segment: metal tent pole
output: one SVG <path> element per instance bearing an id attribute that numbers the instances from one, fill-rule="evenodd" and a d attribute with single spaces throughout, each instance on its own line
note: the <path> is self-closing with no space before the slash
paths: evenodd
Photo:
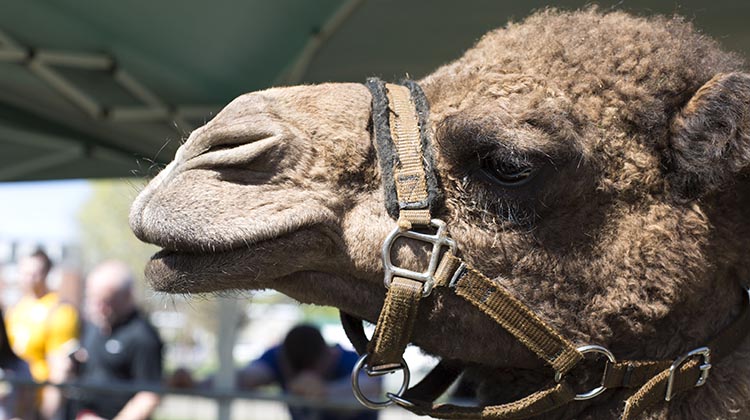
<path id="1" fill-rule="evenodd" d="M 239 303 L 236 299 L 229 297 L 220 297 L 218 302 L 219 320 L 219 330 L 217 336 L 217 349 L 219 361 L 219 368 L 215 377 L 215 386 L 218 391 L 232 391 L 235 387 L 235 370 L 233 354 L 233 350 L 237 333 L 237 328 L 240 312 L 240 307 Z M 230 420 L 232 398 L 219 398 L 218 420 Z"/>

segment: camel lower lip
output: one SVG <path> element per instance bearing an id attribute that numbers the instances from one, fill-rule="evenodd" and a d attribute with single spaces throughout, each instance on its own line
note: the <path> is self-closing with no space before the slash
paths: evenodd
<path id="1" fill-rule="evenodd" d="M 196 293 L 209 292 L 232 288 L 227 285 L 222 285 L 222 278 L 228 277 L 229 272 L 224 272 L 219 268 L 221 261 L 236 257 L 225 256 L 222 254 L 235 254 L 236 252 L 209 254 L 202 254 L 176 251 L 168 249 L 163 249 L 156 253 L 147 264 L 145 270 L 146 277 L 156 291 L 171 293 Z"/>
<path id="2" fill-rule="evenodd" d="M 274 280 L 297 272 L 318 269 L 321 263 L 331 259 L 333 245 L 327 236 L 314 235 L 306 229 L 274 237 L 274 239 L 248 243 L 242 247 L 212 252 L 192 252 L 165 248 L 154 254 L 146 266 L 145 277 L 156 291 L 171 293 L 201 293 L 228 290 L 252 290 L 271 287 Z M 295 255 L 294 264 L 280 264 L 284 261 L 288 261 L 290 255 Z M 306 243 L 306 247 L 300 249 L 298 243 Z"/>

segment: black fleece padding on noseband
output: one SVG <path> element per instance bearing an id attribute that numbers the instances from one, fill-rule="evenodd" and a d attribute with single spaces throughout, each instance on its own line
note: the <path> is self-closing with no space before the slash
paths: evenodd
<path id="1" fill-rule="evenodd" d="M 385 205 L 388 213 L 392 218 L 397 219 L 401 209 L 406 207 L 409 203 L 399 203 L 397 195 L 395 182 L 393 178 L 394 168 L 398 164 L 398 160 L 390 129 L 390 115 L 386 91 L 385 82 L 377 78 L 368 78 L 365 85 L 369 88 L 372 98 L 372 114 L 373 129 L 376 140 L 376 150 L 381 169 L 381 174 L 385 198 Z M 434 161 L 434 156 L 430 139 L 429 120 L 429 104 L 422 90 L 416 82 L 409 80 L 405 80 L 400 83 L 408 88 L 415 105 L 419 123 L 423 160 L 428 193 L 427 201 L 430 211 L 434 214 L 442 203 L 442 195 L 439 180 L 436 175 Z"/>
<path id="2" fill-rule="evenodd" d="M 435 162 L 431 138 L 431 134 L 429 124 L 429 103 L 422 89 L 416 82 L 407 79 L 400 83 L 410 89 L 412 99 L 415 104 L 420 126 L 420 135 L 422 146 L 423 162 L 428 192 L 428 200 L 431 213 L 435 214 L 442 203 L 443 196 L 440 181 L 436 174 Z"/>
<path id="3" fill-rule="evenodd" d="M 399 209 L 395 183 L 393 177 L 393 168 L 395 167 L 397 160 L 390 131 L 390 122 L 387 97 L 384 83 L 379 78 L 368 78 L 366 84 L 371 93 L 372 99 L 372 109 L 371 116 L 373 124 L 373 130 L 376 142 L 376 151 L 380 165 L 381 171 L 382 182 L 385 198 L 385 205 L 388 213 L 392 218 L 397 219 L 399 214 Z"/>

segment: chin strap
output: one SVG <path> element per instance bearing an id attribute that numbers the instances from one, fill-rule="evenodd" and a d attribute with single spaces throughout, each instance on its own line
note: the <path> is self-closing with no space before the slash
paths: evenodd
<path id="1" fill-rule="evenodd" d="M 606 348 L 598 346 L 581 346 L 575 350 L 581 354 L 595 353 L 606 356 L 600 385 L 592 390 L 578 394 L 573 389 L 566 375 L 555 372 L 555 382 L 551 386 L 512 403 L 490 406 L 467 407 L 448 404 L 434 404 L 435 400 L 443 394 L 463 371 L 463 362 L 443 359 L 420 383 L 398 395 L 388 394 L 390 401 L 418 414 L 447 419 L 523 419 L 539 415 L 566 405 L 576 400 L 586 400 L 594 398 L 609 389 L 631 389 L 636 390 L 625 402 L 621 420 L 633 420 L 650 407 L 662 401 L 669 401 L 676 396 L 706 383 L 712 364 L 719 362 L 738 348 L 750 330 L 750 292 L 742 290 L 746 297 L 740 316 L 705 345 L 672 360 L 630 360 L 618 361 Z M 475 271 L 483 280 L 463 274 L 452 284 L 439 283 L 435 287 L 448 287 L 502 326 L 497 309 L 501 305 L 486 304 L 491 301 L 500 302 L 507 301 L 512 307 L 519 301 L 509 297 L 503 288 Z M 368 341 L 365 335 L 361 320 L 342 312 L 342 325 L 358 352 L 367 358 Z M 519 325 L 528 326 L 533 330 L 543 325 L 541 321 L 527 321 L 521 316 L 514 321 Z M 462 294 L 461 289 L 482 292 L 471 295 Z M 447 253 L 444 258 L 461 260 Z M 506 329 L 517 338 L 528 334 L 517 334 Z M 441 306 L 432 310 L 451 310 Z M 528 346 L 533 351 L 541 345 Z M 487 282 L 494 283 L 488 288 Z M 456 277 L 457 271 L 450 277 Z"/>
<path id="2" fill-rule="evenodd" d="M 351 374 L 355 396 L 368 408 L 381 408 L 395 403 L 418 414 L 448 419 L 480 418 L 493 419 L 522 419 L 542 414 L 578 400 L 591 400 L 610 388 L 638 389 L 626 401 L 622 419 L 631 420 L 662 399 L 669 401 L 676 395 L 706 382 L 713 361 L 717 361 L 734 351 L 750 330 L 750 312 L 746 303 L 741 316 L 704 347 L 700 347 L 672 361 L 617 361 L 609 350 L 599 345 L 575 346 L 497 282 L 490 279 L 456 256 L 456 243 L 448 237 L 446 224 L 432 216 L 439 204 L 440 196 L 430 148 L 427 103 L 419 86 L 409 80 L 402 85 L 386 84 L 376 78 L 366 82 L 373 96 L 373 122 L 388 212 L 399 224 L 384 241 L 382 255 L 387 293 L 372 339 L 366 340 L 361 320 L 342 313 L 342 324 L 361 357 Z M 546 363 L 555 374 L 549 387 L 514 402 L 492 406 L 466 407 L 433 403 L 455 380 L 463 369 L 462 362 L 443 360 L 422 382 L 408 389 L 409 371 L 402 355 L 411 338 L 419 306 L 432 300 L 428 298 L 435 287 L 447 289 L 466 300 L 493 320 Z M 432 245 L 426 272 L 418 272 L 396 266 L 391 262 L 392 246 L 401 237 Z M 397 394 L 389 393 L 387 402 L 371 401 L 360 392 L 358 381 L 361 370 L 372 376 L 403 370 L 405 381 Z M 590 353 L 607 357 L 598 387 L 578 395 L 569 384 L 569 372 Z M 433 311 L 449 309 L 431 307 Z"/>

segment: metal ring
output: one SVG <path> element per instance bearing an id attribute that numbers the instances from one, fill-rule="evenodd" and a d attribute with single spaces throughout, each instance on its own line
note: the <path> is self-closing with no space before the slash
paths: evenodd
<path id="1" fill-rule="evenodd" d="M 389 399 L 398 405 L 405 408 L 412 408 L 416 406 L 413 402 L 410 401 L 403 398 L 402 396 L 394 394 L 390 392 L 386 393 L 386 394 Z"/>
<path id="2" fill-rule="evenodd" d="M 597 353 L 606 356 L 609 363 L 616 364 L 616 360 L 613 354 L 605 347 L 597 345 L 586 345 L 577 348 L 577 351 L 584 355 L 590 353 Z M 603 372 L 602 377 L 601 385 L 585 393 L 577 394 L 574 398 L 574 400 L 587 400 L 595 397 L 599 395 L 607 389 L 603 384 L 606 376 L 609 364 L 607 364 Z M 558 371 L 555 371 L 555 381 L 559 383 L 562 378 L 562 374 Z"/>
<path id="3" fill-rule="evenodd" d="M 408 366 L 403 358 L 401 360 L 401 368 L 385 372 L 375 374 L 371 374 L 367 369 L 363 370 L 370 376 L 378 376 L 394 372 L 397 370 L 403 370 L 403 377 L 402 384 L 399 390 L 396 394 L 388 393 L 389 398 L 387 401 L 379 402 L 368 399 L 361 391 L 359 383 L 359 372 L 366 366 L 365 362 L 369 354 L 365 354 L 359 358 L 352 371 L 351 378 L 353 391 L 356 398 L 360 403 L 366 407 L 373 409 L 381 409 L 392 405 L 394 401 L 392 396 L 399 397 L 405 392 L 408 387 L 410 378 L 410 372 Z"/>

